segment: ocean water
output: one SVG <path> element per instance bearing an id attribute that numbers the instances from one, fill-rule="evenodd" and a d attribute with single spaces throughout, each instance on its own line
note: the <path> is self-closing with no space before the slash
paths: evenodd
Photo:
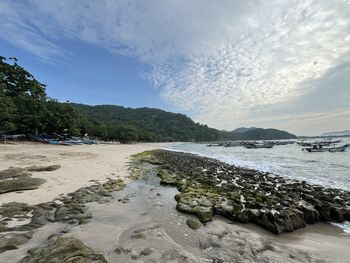
<path id="1" fill-rule="evenodd" d="M 166 149 L 192 153 L 212 158 L 234 165 L 247 168 L 254 169 L 265 172 L 269 172 L 293 179 L 305 180 L 310 183 L 339 189 L 350 190 L 350 148 L 345 152 L 320 152 L 310 153 L 306 151 L 302 151 L 302 147 L 296 144 L 282 145 L 276 145 L 270 149 L 247 149 L 241 146 L 237 147 L 208 147 L 204 144 L 190 143 L 179 143 L 170 145 Z M 338 145 L 350 143 L 350 138 L 341 138 L 343 142 Z"/>
<path id="2" fill-rule="evenodd" d="M 292 179 L 304 180 L 310 183 L 328 187 L 337 188 L 350 191 L 350 148 L 345 152 L 320 152 L 310 153 L 306 151 L 302 151 L 302 147 L 296 144 L 282 145 L 276 145 L 270 149 L 247 149 L 241 146 L 237 147 L 207 147 L 206 144 L 190 143 L 176 143 L 168 146 L 166 149 L 176 151 L 192 153 L 207 157 L 212 158 L 234 165 L 247 168 L 254 169 L 265 172 L 269 172 Z M 344 233 L 350 234 L 350 222 L 338 224 L 333 224 L 343 229 Z M 350 137 L 342 138 L 342 142 L 339 145 L 350 143 Z"/>

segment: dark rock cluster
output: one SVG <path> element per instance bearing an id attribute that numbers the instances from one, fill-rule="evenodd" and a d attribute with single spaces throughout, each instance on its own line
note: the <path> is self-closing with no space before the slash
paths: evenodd
<path id="1" fill-rule="evenodd" d="M 303 227 L 307 224 L 312 224 L 319 221 L 330 222 L 342 222 L 350 220 L 350 192 L 338 189 L 328 188 L 309 184 L 304 181 L 291 180 L 283 177 L 268 173 L 264 173 L 254 170 L 229 165 L 213 159 L 201 157 L 191 154 L 157 150 L 148 153 L 143 160 L 147 162 L 150 157 L 153 164 L 156 158 L 159 167 L 159 175 L 162 184 L 173 185 L 177 187 L 180 193 L 175 197 L 177 201 L 177 209 L 182 212 L 194 214 L 204 223 L 210 221 L 216 213 L 234 221 L 245 223 L 255 223 L 275 233 L 290 232 Z"/>
<path id="2" fill-rule="evenodd" d="M 86 203 L 91 202 L 105 203 L 109 201 L 112 196 L 112 192 L 123 189 L 125 186 L 124 182 L 120 179 L 117 180 L 110 180 L 103 184 L 98 184 L 82 188 L 74 192 L 50 202 L 43 203 L 36 205 L 30 205 L 23 203 L 14 202 L 3 204 L 0 208 L 0 253 L 10 249 L 16 249 L 20 245 L 27 242 L 31 237 L 34 230 L 50 222 L 65 222 L 71 224 L 87 224 L 92 217 L 92 214 L 87 211 Z M 29 222 L 28 223 L 10 227 L 8 226 L 10 221 L 15 220 L 19 222 L 26 220 Z"/>

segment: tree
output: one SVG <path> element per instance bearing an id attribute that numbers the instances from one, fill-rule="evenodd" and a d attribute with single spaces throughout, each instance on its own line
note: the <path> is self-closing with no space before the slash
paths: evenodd
<path id="1" fill-rule="evenodd" d="M 45 100 L 46 96 L 45 85 L 36 80 L 32 74 L 31 74 L 22 67 L 17 64 L 17 59 L 15 58 L 8 59 L 15 62 L 12 64 L 6 63 L 6 58 L 0 56 L 0 73 L 1 78 L 0 80 L 3 87 L 4 95 L 13 97 L 24 96 L 29 96 L 34 99 Z"/>
<path id="2" fill-rule="evenodd" d="M 3 131 L 13 131 L 17 128 L 16 127 L 14 120 L 16 112 L 16 107 L 12 99 L 12 98 L 5 96 L 3 86 L 1 82 L 0 84 L 0 130 Z"/>

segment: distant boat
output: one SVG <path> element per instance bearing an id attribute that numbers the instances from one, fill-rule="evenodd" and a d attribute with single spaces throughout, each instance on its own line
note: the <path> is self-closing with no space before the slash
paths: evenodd
<path id="1" fill-rule="evenodd" d="M 327 147 L 329 148 L 317 147 L 315 146 L 311 148 L 306 148 L 302 149 L 305 150 L 309 152 L 342 152 L 346 151 L 347 148 L 350 147 L 350 144 L 345 144 L 345 145 L 337 147 L 331 147 L 333 148 Z"/>
<path id="2" fill-rule="evenodd" d="M 223 146 L 223 143 L 215 143 L 211 144 L 207 144 L 207 147 L 216 147 Z"/>
<path id="3" fill-rule="evenodd" d="M 272 148 L 274 145 L 270 143 L 247 143 L 243 145 L 245 148 L 250 149 L 267 148 Z"/>
<path id="4" fill-rule="evenodd" d="M 53 144 L 56 145 L 60 144 L 60 141 L 55 139 L 45 139 L 45 142 L 49 144 Z"/>
<path id="5" fill-rule="evenodd" d="M 311 141 L 307 142 L 301 141 L 297 142 L 298 145 L 305 147 L 309 146 L 311 147 L 315 145 L 318 146 L 328 146 L 332 144 L 336 144 L 341 142 L 343 141 L 339 139 L 337 140 L 327 139 L 325 140 L 315 141 Z"/>

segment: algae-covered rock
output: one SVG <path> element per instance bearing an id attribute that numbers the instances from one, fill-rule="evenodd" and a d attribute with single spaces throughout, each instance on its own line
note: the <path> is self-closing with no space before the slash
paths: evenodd
<path id="1" fill-rule="evenodd" d="M 158 173 L 159 178 L 160 176 L 160 183 L 166 185 L 176 185 L 177 181 L 176 178 L 177 177 L 172 175 L 166 170 L 161 170 Z"/>
<path id="2" fill-rule="evenodd" d="M 0 194 L 1 194 L 13 191 L 28 190 L 36 189 L 42 184 L 47 181 L 46 180 L 39 178 L 21 177 L 19 178 L 12 179 L 1 181 L 0 184 Z"/>
<path id="3" fill-rule="evenodd" d="M 115 180 L 110 180 L 107 182 L 103 184 L 103 188 L 107 191 L 118 191 L 123 189 L 126 185 L 122 179 L 119 179 Z"/>
<path id="4" fill-rule="evenodd" d="M 104 256 L 95 252 L 90 248 L 85 245 L 79 240 L 74 238 L 68 237 L 61 237 L 56 240 L 49 243 L 46 247 L 34 250 L 35 251 L 19 261 L 18 263 L 56 263 L 60 262 L 83 263 L 108 263 Z"/>
<path id="5" fill-rule="evenodd" d="M 205 223 L 211 221 L 214 215 L 213 208 L 213 204 L 204 196 L 200 196 L 194 195 L 190 192 L 187 192 L 182 194 L 182 193 L 178 194 L 175 198 L 178 202 L 176 208 L 178 211 L 186 213 L 194 214 L 198 217 L 201 222 Z"/>
<path id="6" fill-rule="evenodd" d="M 190 218 L 192 219 L 187 219 L 187 221 L 186 222 L 189 227 L 196 230 L 197 229 L 201 228 L 203 225 L 199 220 L 195 218 Z"/>

